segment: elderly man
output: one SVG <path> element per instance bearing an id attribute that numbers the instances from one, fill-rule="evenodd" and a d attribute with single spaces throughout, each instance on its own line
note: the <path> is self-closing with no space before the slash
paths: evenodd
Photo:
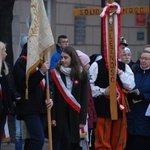
<path id="1" fill-rule="evenodd" d="M 144 50 L 141 55 L 139 61 L 140 59 L 140 65 L 139 63 L 137 68 L 136 66 L 136 70 L 134 70 L 135 81 L 136 87 L 135 85 L 134 91 L 139 91 L 137 92 L 133 92 L 128 95 L 128 99 L 131 111 L 128 113 L 127 120 L 128 124 L 127 145 L 126 150 L 146 150 L 150 149 L 150 117 L 144 115 L 150 102 L 150 57 L 150 52 L 145 50 Z"/>

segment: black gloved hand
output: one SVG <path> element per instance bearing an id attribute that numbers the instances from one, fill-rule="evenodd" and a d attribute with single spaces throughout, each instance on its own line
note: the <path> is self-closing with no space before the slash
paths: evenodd
<path id="1" fill-rule="evenodd" d="M 137 95 L 137 94 L 133 92 L 134 93 L 129 93 L 127 97 L 128 100 L 138 100 L 136 101 L 140 100 L 144 100 L 144 94 L 141 94 Z"/>
<path id="2" fill-rule="evenodd" d="M 130 100 L 136 99 L 134 98 L 138 95 L 136 93 L 132 92 L 133 93 L 129 93 L 127 96 L 127 99 Z"/>
<path id="3" fill-rule="evenodd" d="M 144 100 L 144 94 L 138 94 L 140 95 L 136 95 L 135 100 Z"/>

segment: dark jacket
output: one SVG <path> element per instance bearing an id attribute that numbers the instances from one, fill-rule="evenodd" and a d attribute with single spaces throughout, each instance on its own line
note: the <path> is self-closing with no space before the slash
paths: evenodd
<path id="1" fill-rule="evenodd" d="M 46 110 L 45 98 L 46 100 L 45 89 L 44 92 L 40 83 L 45 77 L 39 70 L 36 71 L 31 74 L 29 78 L 28 85 L 28 93 L 29 97 L 27 101 L 25 98 L 26 84 L 26 59 L 23 57 L 22 56 L 26 56 L 27 46 L 24 46 L 22 51 L 21 57 L 19 57 L 16 62 L 14 68 L 13 72 L 15 84 L 17 90 L 21 95 L 21 101 L 18 102 L 16 107 L 17 111 L 18 119 L 22 119 L 22 116 L 28 114 L 45 114 L 47 109 Z"/>
<path id="2" fill-rule="evenodd" d="M 7 115 L 9 111 L 11 104 L 11 96 L 10 92 L 9 87 L 7 76 L 8 75 L 4 75 L 4 73 L 2 69 L 2 77 L 0 77 L 0 81 L 2 92 L 0 99 L 0 115 L 3 115 L 1 114 L 6 115 Z"/>
<path id="3" fill-rule="evenodd" d="M 133 67 L 135 63 L 131 60 L 129 64 L 128 64 L 132 70 L 132 65 Z"/>
<path id="4" fill-rule="evenodd" d="M 145 71 L 141 69 L 139 65 L 137 67 L 136 65 L 136 70 L 134 70 L 135 78 L 135 82 L 136 84 L 135 89 L 139 89 L 140 94 L 144 94 L 144 98 L 141 102 L 135 103 L 133 103 L 133 101 L 129 99 L 128 99 L 131 111 L 129 112 L 127 116 L 128 122 L 128 133 L 131 134 L 147 136 L 150 136 L 150 117 L 145 116 L 145 113 L 150 102 L 150 69 L 146 70 Z"/>
<path id="5" fill-rule="evenodd" d="M 80 113 L 79 113 L 72 108 L 64 99 L 62 95 L 58 89 L 56 85 L 55 86 L 54 99 L 53 97 L 54 104 L 52 110 L 52 120 L 56 120 L 57 125 L 55 126 L 57 127 L 53 127 L 53 139 L 59 141 L 61 137 L 61 135 L 63 128 L 64 121 L 66 120 L 65 118 L 67 117 L 69 121 L 70 129 L 71 141 L 72 143 L 76 143 L 80 141 L 79 130 L 79 124 L 86 124 L 87 113 L 88 95 L 88 79 L 87 74 L 84 73 L 82 77 L 82 80 L 77 84 L 76 85 L 73 81 L 72 94 L 80 104 L 81 105 L 81 109 Z M 66 79 L 64 74 L 61 74 L 61 77 L 65 85 L 66 85 Z"/>
<path id="6" fill-rule="evenodd" d="M 10 114 L 14 114 L 13 103 L 17 97 L 20 97 L 20 95 L 16 90 L 14 84 L 12 73 L 12 71 L 8 63 L 7 65 L 9 69 L 9 71 L 8 75 L 5 75 L 3 69 L 2 70 L 2 77 L 0 77 L 0 82 L 2 90 L 2 95 L 0 97 L 0 114 L 2 114 L 6 115 L 10 113 Z"/>
<path id="7" fill-rule="evenodd" d="M 97 117 L 101 117 L 110 118 L 110 100 L 106 97 L 102 95 L 103 96 L 100 96 L 96 98 L 94 98 L 94 102 L 97 115 Z M 95 85 L 100 86 L 98 87 L 104 88 L 109 86 L 109 77 L 108 70 L 105 66 L 105 62 L 104 59 L 99 59 L 101 60 L 97 61 L 98 67 L 98 74 L 97 78 L 95 82 Z M 119 61 L 118 64 L 118 68 L 124 71 L 125 69 L 125 64 Z M 121 112 L 118 106 L 118 116 L 119 118 L 122 117 L 122 110 Z M 121 88 L 122 88 L 122 84 L 119 77 L 118 76 L 117 74 L 117 80 Z"/>

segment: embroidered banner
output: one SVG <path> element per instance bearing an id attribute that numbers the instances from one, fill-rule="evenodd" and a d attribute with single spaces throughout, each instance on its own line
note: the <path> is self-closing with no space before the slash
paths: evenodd
<path id="1" fill-rule="evenodd" d="M 28 35 L 28 41 L 27 54 L 27 58 L 26 75 L 26 79 L 27 89 L 28 87 L 28 79 L 31 72 L 35 70 L 35 69 L 40 63 L 43 58 L 43 52 L 44 54 L 46 53 L 54 48 L 54 40 L 49 22 L 45 9 L 44 5 L 43 0 L 31 0 L 31 24 Z"/>

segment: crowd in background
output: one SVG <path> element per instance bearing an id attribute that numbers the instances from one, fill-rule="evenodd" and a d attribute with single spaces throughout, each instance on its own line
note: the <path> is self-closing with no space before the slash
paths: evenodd
<path id="1" fill-rule="evenodd" d="M 2 136 L 5 132 L 4 128 L 6 124 L 8 115 L 13 115 L 15 119 L 15 150 L 42 150 L 46 138 L 48 138 L 47 129 L 47 109 L 51 110 L 52 143 L 54 150 L 124 150 L 137 150 L 150 149 L 150 108 L 149 104 L 150 100 L 150 46 L 148 45 L 144 47 L 136 63 L 132 61 L 132 51 L 129 47 L 125 38 L 121 36 L 119 50 L 120 56 L 117 62 L 116 81 L 117 120 L 112 120 L 111 115 L 111 108 L 110 104 L 111 98 L 111 91 L 108 68 L 106 64 L 107 61 L 103 54 L 94 54 L 90 57 L 81 50 L 76 50 L 69 45 L 69 38 L 65 35 L 60 35 L 57 40 L 56 49 L 56 53 L 52 56 L 50 61 L 43 61 L 32 73 L 29 78 L 28 85 L 28 101 L 25 97 L 26 89 L 26 72 L 28 36 L 25 36 L 22 40 L 22 51 L 15 63 L 14 68 L 10 68 L 8 63 L 5 60 L 7 55 L 6 50 L 6 45 L 2 42 L 0 42 L 0 123 L 0 143 L 2 140 Z M 48 100 L 46 96 L 46 85 L 49 84 L 50 99 Z M 48 72 L 48 80 L 46 80 L 46 72 Z M 23 138 L 24 132 L 27 134 Z"/>

